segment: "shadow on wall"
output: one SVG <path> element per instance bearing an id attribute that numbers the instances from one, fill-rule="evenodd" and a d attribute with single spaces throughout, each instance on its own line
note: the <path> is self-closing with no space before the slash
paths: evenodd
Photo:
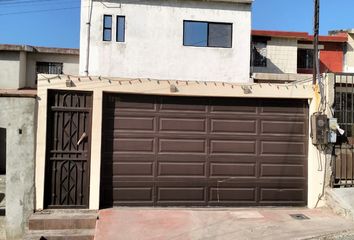
<path id="1" fill-rule="evenodd" d="M 2 174 L 6 174 L 6 129 L 4 128 L 0 128 L 0 175 Z"/>
<path id="2" fill-rule="evenodd" d="M 276 65 L 268 58 L 267 59 L 267 66 L 265 67 L 260 67 L 252 66 L 251 64 L 251 72 L 254 73 L 272 73 L 281 74 L 286 73 L 282 70 Z"/>

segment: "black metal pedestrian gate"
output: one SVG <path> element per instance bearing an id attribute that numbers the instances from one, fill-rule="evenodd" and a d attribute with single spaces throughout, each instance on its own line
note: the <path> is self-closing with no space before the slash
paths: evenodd
<path id="1" fill-rule="evenodd" d="M 49 90 L 48 95 L 47 124 L 46 170 L 45 181 L 45 208 L 88 208 L 89 196 L 89 177 L 90 157 L 91 135 L 91 122 L 92 96 L 92 92 L 74 91 L 55 91 Z"/>
<path id="2" fill-rule="evenodd" d="M 332 187 L 354 187 L 354 117 L 354 74 L 341 74 L 343 73 L 335 75 L 335 110 L 334 114 L 337 119 L 340 126 L 345 132 L 343 136 L 338 135 L 337 142 L 334 149 L 335 159 L 332 165 Z"/>

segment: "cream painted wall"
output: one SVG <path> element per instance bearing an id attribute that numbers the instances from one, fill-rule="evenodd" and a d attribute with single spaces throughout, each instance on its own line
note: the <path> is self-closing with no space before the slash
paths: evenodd
<path id="1" fill-rule="evenodd" d="M 7 89 L 16 89 L 20 88 L 20 53 L 18 52 L 1 51 L 0 54 L 0 88 Z"/>
<path id="2" fill-rule="evenodd" d="M 63 73 L 71 75 L 78 75 L 79 71 L 79 56 L 75 55 L 54 53 L 42 53 L 34 52 L 34 53 L 22 51 L 0 51 L 0 89 L 17 89 L 27 87 L 36 88 L 36 62 L 40 61 L 45 62 L 59 62 L 63 63 Z"/>
<path id="3" fill-rule="evenodd" d="M 47 89 L 83 90 L 93 92 L 93 104 L 92 139 L 101 139 L 102 115 L 102 98 L 103 92 L 130 93 L 184 96 L 211 96 L 261 98 L 278 98 L 309 99 L 310 109 L 309 117 L 317 109 L 318 101 L 314 98 L 314 93 L 312 85 L 276 84 L 236 84 L 233 87 L 227 84 L 215 84 L 189 81 L 189 83 L 183 82 L 169 81 L 162 81 L 142 79 L 140 80 L 118 78 L 114 79 L 91 77 L 90 78 L 80 77 L 80 81 L 74 77 L 70 77 L 76 87 L 70 88 L 66 87 L 67 76 L 58 77 L 51 75 L 46 76 L 39 76 L 38 89 L 38 126 L 46 126 L 47 102 Z M 308 165 L 308 207 L 314 208 L 322 190 L 324 171 L 319 169 L 318 161 L 320 160 L 317 149 L 312 144 L 309 136 Z M 46 137 L 46 127 L 40 127 L 37 131 L 36 168 L 36 210 L 43 209 L 44 185 L 44 173 Z M 99 196 L 101 157 L 101 144 L 97 143 L 92 145 L 91 154 L 90 185 L 90 209 L 99 209 Z M 176 93 L 170 93 L 170 85 L 171 83 L 176 85 L 179 91 Z M 250 94 L 246 94 L 241 87 L 252 87 Z M 324 205 L 322 200 L 318 206 Z"/>
<path id="4" fill-rule="evenodd" d="M 237 82 L 249 82 L 250 43 L 251 23 L 251 4 L 241 4 L 217 2 L 195 1 L 172 1 L 151 0 L 149 1 L 122 1 L 115 3 L 111 1 L 93 2 L 92 19 L 90 38 L 89 70 L 88 74 L 92 76 L 102 76 L 142 78 L 212 81 Z M 192 20 L 233 23 L 233 48 L 212 48 L 183 46 L 183 20 Z M 82 0 L 81 25 L 80 58 L 80 74 L 84 75 L 87 56 L 87 29 L 89 0 Z M 116 15 L 126 15 L 126 43 L 117 43 L 115 37 Z M 113 21 L 112 42 L 107 42 L 102 41 L 103 28 L 102 23 L 104 14 L 114 15 Z"/>
<path id="5" fill-rule="evenodd" d="M 267 67 L 253 67 L 252 72 L 257 73 L 297 73 L 297 39 L 278 38 L 272 37 L 272 39 L 267 42 Z"/>
<path id="6" fill-rule="evenodd" d="M 345 55 L 344 68 L 344 72 L 350 73 L 354 73 L 354 33 L 348 33 L 347 51 L 346 51 Z"/>
<path id="7" fill-rule="evenodd" d="M 29 87 L 36 87 L 36 77 L 37 79 L 36 72 L 36 62 L 59 62 L 63 63 L 63 73 L 65 74 L 74 75 L 78 75 L 79 71 L 79 56 L 77 55 L 59 54 L 37 53 L 27 53 L 27 62 L 26 81 L 26 85 Z"/>

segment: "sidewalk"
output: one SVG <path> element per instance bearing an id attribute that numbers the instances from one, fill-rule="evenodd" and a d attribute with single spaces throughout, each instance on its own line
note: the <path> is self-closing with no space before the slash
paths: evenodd
<path id="1" fill-rule="evenodd" d="M 349 231 L 354 229 L 354 222 L 333 214 L 329 209 L 318 209 L 314 210 L 303 208 L 275 208 L 221 209 L 215 208 L 207 209 L 203 208 L 189 209 L 167 208 L 163 209 L 141 208 L 115 208 L 99 211 L 100 219 L 98 222 L 96 230 L 96 240 L 133 240 L 137 239 L 142 240 L 244 240 L 255 240 L 314 239 L 318 239 L 327 235 Z M 302 220 L 291 217 L 290 214 L 302 214 L 309 219 Z"/>

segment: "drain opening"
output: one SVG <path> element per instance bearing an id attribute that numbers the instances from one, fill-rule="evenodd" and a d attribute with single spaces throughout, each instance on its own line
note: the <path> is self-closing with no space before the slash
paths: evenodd
<path id="1" fill-rule="evenodd" d="M 310 218 L 303 214 L 290 214 L 291 217 L 297 220 L 305 220 L 310 219 Z"/>

